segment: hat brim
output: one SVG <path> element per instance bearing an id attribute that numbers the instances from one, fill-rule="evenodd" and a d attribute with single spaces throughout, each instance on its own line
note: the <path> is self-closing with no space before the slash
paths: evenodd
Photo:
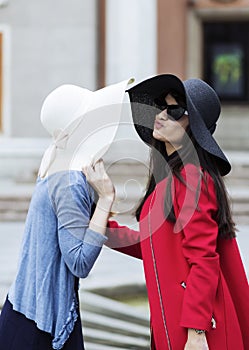
<path id="1" fill-rule="evenodd" d="M 222 176 L 226 175 L 231 171 L 231 166 L 228 160 L 208 129 L 194 102 L 189 95 L 182 81 L 174 75 L 170 74 L 163 74 L 148 79 L 138 84 L 127 90 L 130 97 L 132 113 L 135 129 L 140 137 L 146 144 L 151 145 L 153 138 L 153 133 L 155 116 L 159 111 L 156 107 L 155 100 L 168 93 L 173 90 L 186 97 L 187 112 L 188 110 L 190 128 L 197 142 L 202 148 L 215 157 L 217 161 L 217 165 Z"/>
<path id="2" fill-rule="evenodd" d="M 45 153 L 42 160 L 39 173 L 41 177 L 60 171 L 67 170 L 81 170 L 83 165 L 87 165 L 103 156 L 108 150 L 115 138 L 123 111 L 125 94 L 128 85 L 133 82 L 133 79 L 128 79 L 121 82 L 107 86 L 94 92 L 74 85 L 63 85 L 52 91 L 43 103 L 41 114 L 41 119 L 44 126 L 53 137 L 51 144 L 49 147 L 50 151 Z"/>

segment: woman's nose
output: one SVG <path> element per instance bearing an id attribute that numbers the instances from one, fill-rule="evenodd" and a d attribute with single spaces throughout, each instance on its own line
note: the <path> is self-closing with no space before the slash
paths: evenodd
<path id="1" fill-rule="evenodd" d="M 156 116 L 159 120 L 167 120 L 168 119 L 167 110 L 166 109 L 162 111 Z"/>

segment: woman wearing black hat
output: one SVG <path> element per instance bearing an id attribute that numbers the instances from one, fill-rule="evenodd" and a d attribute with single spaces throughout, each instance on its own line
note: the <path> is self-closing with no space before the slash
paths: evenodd
<path id="1" fill-rule="evenodd" d="M 113 221 L 109 221 L 108 245 L 127 254 L 143 259 L 151 316 L 152 343 L 150 349 L 163 350 L 208 350 L 227 349 L 245 350 L 249 349 L 249 339 L 247 335 L 249 327 L 249 291 L 248 284 L 235 238 L 235 225 L 232 219 L 229 203 L 222 177 L 230 172 L 231 167 L 226 157 L 212 136 L 220 113 L 220 103 L 217 95 L 211 87 L 200 79 L 190 79 L 183 82 L 175 76 L 166 74 L 150 78 L 128 90 L 130 97 L 134 124 L 139 137 L 151 147 L 151 166 L 147 191 L 136 213 L 140 226 L 139 232 L 119 225 Z M 93 181 L 85 169 L 88 181 Z"/>

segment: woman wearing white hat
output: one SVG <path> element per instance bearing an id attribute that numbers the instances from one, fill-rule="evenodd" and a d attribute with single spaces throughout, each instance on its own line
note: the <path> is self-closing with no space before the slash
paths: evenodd
<path id="1" fill-rule="evenodd" d="M 99 176 L 95 181 L 95 188 L 99 194 L 94 212 L 94 190 L 88 184 L 81 170 L 82 164 L 88 163 L 93 156 L 100 157 L 108 148 L 115 135 L 121 113 L 124 94 L 128 80 L 94 92 L 72 85 L 63 85 L 51 92 L 43 103 L 41 114 L 41 119 L 44 126 L 53 137 L 53 141 L 45 153 L 42 162 L 26 220 L 19 265 L 16 277 L 10 289 L 0 317 L 0 349 L 9 350 L 50 350 L 55 349 L 84 350 L 78 296 L 79 278 L 87 277 L 106 239 L 104 230 L 114 197 L 114 191 L 101 161 L 95 164 Z M 98 226 L 95 222 L 98 215 Z"/>

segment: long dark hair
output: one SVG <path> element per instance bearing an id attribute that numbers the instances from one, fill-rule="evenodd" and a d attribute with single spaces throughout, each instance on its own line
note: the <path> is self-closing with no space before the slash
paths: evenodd
<path id="1" fill-rule="evenodd" d="M 200 178 L 205 179 L 207 173 L 210 175 L 214 182 L 218 206 L 216 218 L 218 228 L 219 236 L 225 238 L 232 238 L 236 236 L 236 230 L 231 211 L 230 202 L 223 179 L 219 172 L 218 168 L 216 164 L 216 159 L 210 154 L 198 145 L 191 132 L 189 126 L 183 139 L 183 147 L 179 150 L 174 152 L 173 156 L 168 157 L 166 153 L 165 143 L 157 140 L 153 139 L 152 143 L 150 159 L 150 172 L 146 192 L 135 213 L 138 221 L 144 203 L 148 197 L 153 191 L 157 183 L 164 179 L 166 177 L 168 178 L 165 196 L 165 217 L 172 222 L 176 222 L 176 217 L 174 211 L 172 202 L 171 185 L 173 178 L 175 177 L 184 184 L 185 182 L 181 174 L 181 170 L 187 163 L 194 164 L 201 167 Z M 195 151 L 197 156 L 193 158 L 193 148 Z M 196 198 L 198 198 L 198 193 L 196 193 Z"/>

